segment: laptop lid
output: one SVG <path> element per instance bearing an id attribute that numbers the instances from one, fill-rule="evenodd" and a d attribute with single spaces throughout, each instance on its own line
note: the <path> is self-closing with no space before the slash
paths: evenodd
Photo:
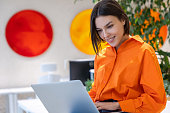
<path id="1" fill-rule="evenodd" d="M 39 84 L 35 84 L 31 85 L 37 95 L 42 102 L 49 113 L 99 113 L 93 102 L 87 92 L 84 86 L 80 80 L 72 80 L 74 81 L 61 82 L 53 83 Z"/>

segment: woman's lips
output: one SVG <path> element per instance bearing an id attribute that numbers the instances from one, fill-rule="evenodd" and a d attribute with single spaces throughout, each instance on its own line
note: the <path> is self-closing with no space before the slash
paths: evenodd
<path id="1" fill-rule="evenodd" d="M 107 42 L 111 43 L 111 41 L 112 43 L 115 38 L 115 36 L 111 38 L 109 38 L 108 37 Z"/>

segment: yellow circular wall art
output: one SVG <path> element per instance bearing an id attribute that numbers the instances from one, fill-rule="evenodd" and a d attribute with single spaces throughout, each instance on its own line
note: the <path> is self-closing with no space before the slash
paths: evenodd
<path id="1" fill-rule="evenodd" d="M 93 48 L 90 35 L 90 18 L 92 10 L 93 9 L 87 9 L 77 14 L 73 20 L 71 24 L 70 31 L 70 33 L 71 39 L 76 48 L 82 52 L 89 55 L 94 55 L 95 53 L 93 49 Z M 103 46 L 102 47 L 103 49 Z"/>

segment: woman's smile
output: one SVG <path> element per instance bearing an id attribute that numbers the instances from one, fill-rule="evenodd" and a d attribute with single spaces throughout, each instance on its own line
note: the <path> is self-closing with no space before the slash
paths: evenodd
<path id="1" fill-rule="evenodd" d="M 114 41 L 115 37 L 114 35 L 113 37 L 104 39 L 106 40 L 106 42 L 111 43 Z"/>

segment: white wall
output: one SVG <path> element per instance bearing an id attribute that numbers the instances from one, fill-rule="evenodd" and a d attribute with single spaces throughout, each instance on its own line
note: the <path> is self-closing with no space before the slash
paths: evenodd
<path id="1" fill-rule="evenodd" d="M 40 71 L 40 65 L 45 62 L 56 62 L 57 64 L 57 73 L 64 77 L 68 76 L 68 68 L 64 70 L 64 61 L 68 59 L 75 59 L 94 58 L 94 56 L 85 54 L 76 49 L 71 40 L 69 32 L 71 23 L 76 14 L 85 9 L 87 9 L 92 8 L 94 4 L 89 0 L 83 0 L 79 1 L 74 4 L 74 0 L 0 0 L 0 88 L 19 87 L 28 86 L 33 83 L 36 83 L 38 78 L 44 74 Z M 51 45 L 47 51 L 43 54 L 39 56 L 31 58 L 21 56 L 14 52 L 8 45 L 6 41 L 5 35 L 5 31 L 6 25 L 9 19 L 14 14 L 19 11 L 23 10 L 26 9 L 33 9 L 38 11 L 45 15 L 48 18 L 52 25 L 54 34 L 53 37 L 53 41 Z"/>

